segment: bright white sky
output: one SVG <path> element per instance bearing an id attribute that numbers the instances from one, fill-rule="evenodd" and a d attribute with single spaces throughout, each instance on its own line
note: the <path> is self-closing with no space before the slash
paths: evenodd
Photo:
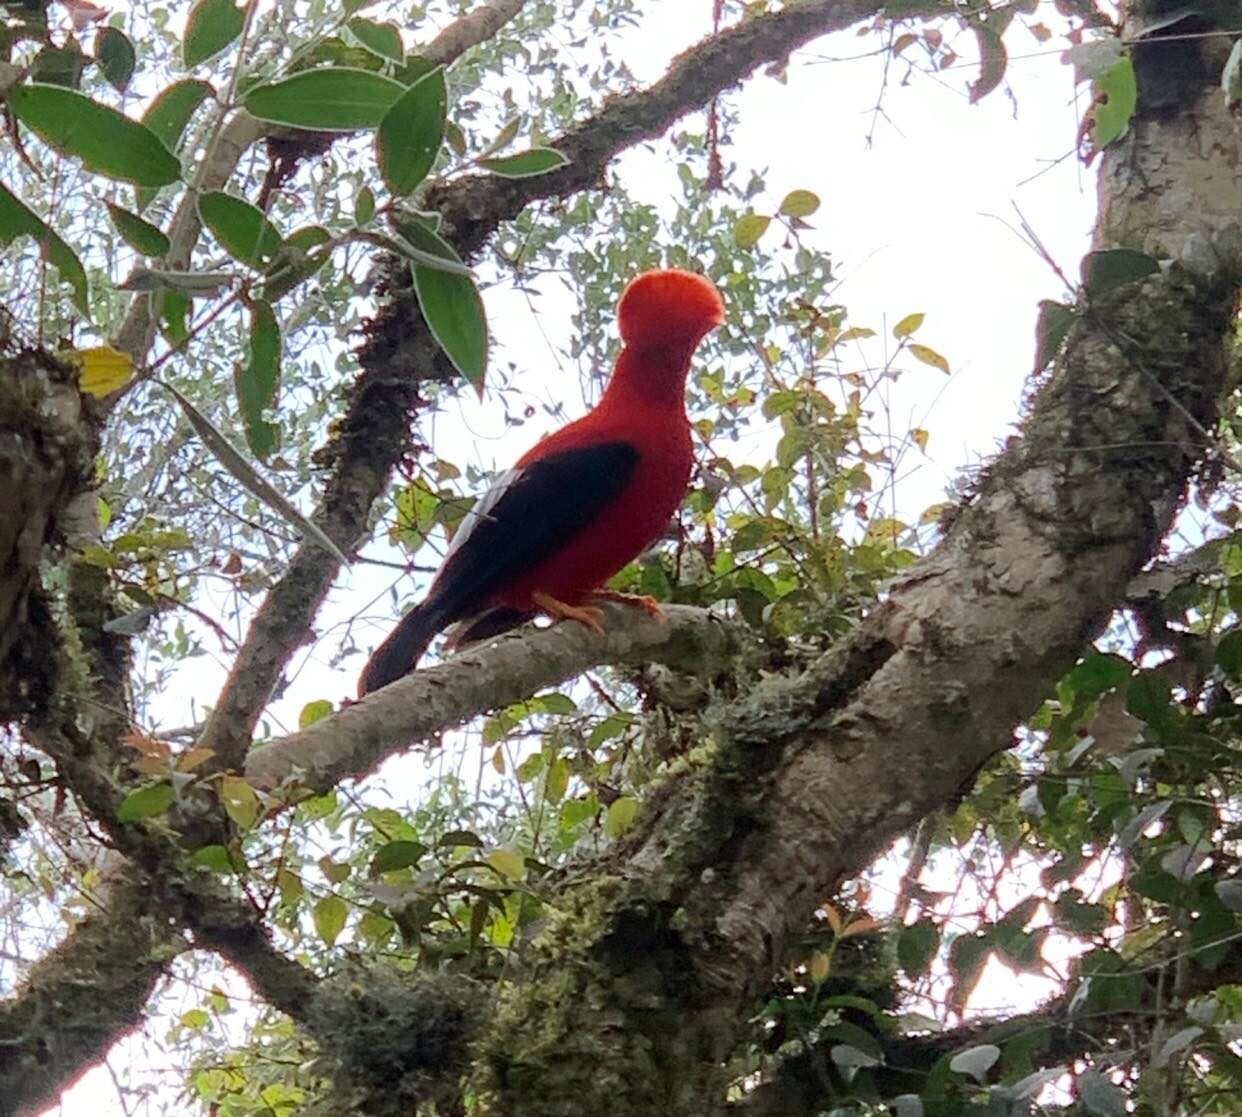
<path id="1" fill-rule="evenodd" d="M 946 355 L 953 369 L 952 377 L 916 363 L 893 389 L 894 428 L 924 427 L 932 433 L 927 455 L 907 454 L 897 494 L 900 511 L 910 520 L 941 499 L 959 468 L 990 454 L 1012 433 L 1034 350 L 1035 315 L 1039 299 L 1064 296 L 1059 279 L 1015 233 L 1015 202 L 1066 275 L 1076 275 L 1094 216 L 1094 177 L 1071 155 L 1077 128 L 1071 70 L 1058 62 L 1059 49 L 1018 30 L 1006 87 L 971 107 L 964 90 L 978 68 L 962 61 L 938 80 L 919 74 L 903 87 L 904 64 L 891 67 L 883 119 L 872 121 L 883 78 L 883 59 L 828 62 L 874 50 L 874 40 L 849 33 L 819 41 L 794 57 L 786 82 L 759 76 L 729 95 L 741 114 L 724 156 L 747 178 L 752 168 L 765 169 L 771 211 L 789 189 L 811 188 L 823 201 L 807 240 L 831 253 L 842 284 L 834 297 L 849 307 L 852 323 L 877 328 L 880 346 L 894 323 L 913 310 L 927 313 L 918 338 Z M 486 291 L 494 364 L 517 363 L 516 385 L 536 399 L 566 399 L 571 412 L 580 396 L 558 351 L 568 340 L 568 303 L 549 282 L 536 322 L 528 299 L 502 286 Z M 464 393 L 436 420 L 436 437 L 449 459 L 503 468 L 555 423 L 542 412 L 521 428 L 509 428 L 495 398 Z M 664 0 L 617 51 L 644 84 L 660 77 L 671 58 L 710 31 L 711 0 Z M 354 626 L 362 646 L 377 644 L 391 625 L 387 590 L 396 577 L 387 570 L 360 566 L 321 613 L 319 632 L 365 614 L 375 627 Z M 290 728 L 306 700 L 352 695 L 360 657 L 326 674 L 336 641 L 322 639 L 273 713 Z M 658 151 L 636 150 L 622 157 L 619 172 L 642 199 L 658 206 L 679 194 L 673 165 Z M 194 667 L 195 691 L 209 702 L 215 677 L 201 660 Z M 401 560 L 379 540 L 367 553 Z M 969 38 L 958 47 L 970 57 Z M 884 356 L 873 347 L 872 365 Z"/>
<path id="2" fill-rule="evenodd" d="M 1015 201 L 1064 272 L 1075 276 L 1094 214 L 1094 177 L 1071 156 L 1077 126 L 1072 71 L 1059 63 L 1056 40 L 1042 44 L 1018 28 L 1008 38 L 1011 57 L 1005 88 L 972 107 L 964 90 L 978 69 L 963 61 L 936 79 L 917 74 L 903 87 L 904 64 L 892 65 L 880 120 L 871 117 L 881 90 L 883 59 L 840 61 L 874 49 L 875 39 L 850 33 L 817 42 L 793 57 L 786 83 L 759 76 L 729 95 L 742 117 L 726 152 L 743 174 L 765 167 L 772 209 L 790 188 L 811 188 L 823 199 L 811 242 L 832 252 L 842 284 L 836 297 L 850 308 L 851 321 L 882 332 L 911 310 L 928 315 L 919 337 L 949 358 L 953 377 L 919 366 L 900 381 L 893 399 L 894 419 L 931 430 L 931 444 L 920 468 L 903 478 L 898 497 L 907 516 L 943 498 L 946 485 L 960 467 L 990 453 L 1011 433 L 1031 361 L 1037 301 L 1063 295 L 1058 279 L 1013 232 Z M 498 361 L 516 360 L 523 389 L 565 395 L 547 377 L 559 364 L 553 347 L 567 342 L 568 323 L 555 321 L 545 298 L 538 329 L 525 299 L 494 289 L 487 296 Z M 644 24 L 627 35 L 618 51 L 643 83 L 659 77 L 670 58 L 711 30 L 711 0 L 666 0 L 651 4 Z M 541 433 L 534 423 L 507 435 L 496 401 L 464 395 L 436 432 L 453 443 L 447 457 L 503 466 Z M 288 694 L 274 708 L 279 721 L 292 728 L 306 700 L 352 694 L 359 661 L 333 672 L 327 664 L 334 640 L 309 651 Z M 365 609 L 393 581 L 390 573 L 360 567 L 334 595 L 319 631 Z M 107 1069 L 89 1073 L 65 1098 L 62 1112 L 73 1117 L 120 1117 L 122 1111 Z M 673 170 L 661 156 L 639 151 L 624 157 L 620 172 L 656 205 L 674 194 Z M 181 675 L 200 707 L 218 692 L 226 664 L 205 656 Z M 1018 989 L 1007 979 L 984 981 L 975 999 L 982 1008 L 1030 1002 L 1048 987 Z M 148 1059 L 137 1040 L 114 1055 L 114 1067 Z M 964 38 L 959 51 L 971 58 L 971 42 Z M 184 725 L 185 709 L 167 719 Z M 377 642 L 385 629 L 377 625 L 369 640 Z M 1050 27 L 1057 17 L 1047 3 Z"/>

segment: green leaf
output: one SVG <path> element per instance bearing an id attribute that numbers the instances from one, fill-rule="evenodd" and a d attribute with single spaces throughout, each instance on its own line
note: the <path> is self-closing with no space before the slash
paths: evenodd
<path id="1" fill-rule="evenodd" d="M 1242 880 L 1232 878 L 1216 882 L 1214 890 L 1224 907 L 1230 911 L 1237 912 L 1242 911 Z"/>
<path id="2" fill-rule="evenodd" d="M 768 227 L 772 217 L 755 213 L 751 213 L 743 216 L 736 221 L 732 229 L 734 243 L 737 247 L 746 249 L 754 247 Z"/>
<path id="3" fill-rule="evenodd" d="M 387 872 L 415 866 L 427 851 L 427 847 L 420 842 L 408 840 L 398 840 L 389 842 L 379 848 L 371 861 L 370 870 L 372 876 Z"/>
<path id="4" fill-rule="evenodd" d="M 559 803 L 564 797 L 567 791 L 570 774 L 570 767 L 568 762 L 564 757 L 560 757 L 549 766 L 544 787 L 545 798 L 552 803 Z"/>
<path id="5" fill-rule="evenodd" d="M 398 197 L 409 195 L 431 170 L 442 144 L 447 107 L 447 93 L 443 68 L 437 68 L 409 87 L 393 105 L 380 122 L 376 137 L 377 160 L 381 175 L 389 190 Z"/>
<path id="6" fill-rule="evenodd" d="M 114 27 L 106 25 L 99 28 L 96 35 L 94 49 L 96 58 L 106 80 L 119 92 L 125 92 L 128 86 L 136 65 L 136 54 L 132 42 L 122 31 Z"/>
<path id="7" fill-rule="evenodd" d="M 1074 316 L 1072 307 L 1052 300 L 1040 300 L 1036 328 L 1035 374 L 1042 372 L 1058 355 L 1072 325 Z"/>
<path id="8" fill-rule="evenodd" d="M 525 859 L 521 853 L 511 848 L 497 848 L 486 855 L 485 860 L 497 873 L 510 879 L 519 879 L 523 876 L 525 869 Z"/>
<path id="9" fill-rule="evenodd" d="M 168 289 L 163 292 L 162 319 L 162 328 L 169 341 L 175 345 L 183 344 L 188 338 L 189 334 L 187 322 L 190 304 L 189 297 L 183 292 L 172 289 Z"/>
<path id="10" fill-rule="evenodd" d="M 122 801 L 117 812 L 118 821 L 126 823 L 142 820 L 165 812 L 174 801 L 175 795 L 173 787 L 167 783 L 157 783 L 139 789 L 128 794 Z"/>
<path id="11" fill-rule="evenodd" d="M 446 119 L 445 126 L 446 138 L 453 152 L 459 157 L 464 157 L 467 150 L 466 138 L 460 127 L 454 122 Z"/>
<path id="12" fill-rule="evenodd" d="M 348 559 L 328 536 L 315 524 L 300 513 L 285 496 L 273 487 L 205 416 L 177 389 L 162 381 L 156 381 L 176 398 L 191 425 L 207 447 L 224 467 L 244 486 L 264 504 L 283 518 L 304 536 L 317 544 L 344 565 L 348 565 Z"/>
<path id="13" fill-rule="evenodd" d="M 1132 60 L 1128 57 L 1123 57 L 1095 79 L 1094 86 L 1096 101 L 1092 110 L 1092 142 L 1098 151 L 1126 134 L 1137 105 L 1137 80 Z"/>
<path id="14" fill-rule="evenodd" d="M 844 1070 L 855 1070 L 879 1065 L 883 1061 L 874 1055 L 848 1044 L 835 1044 L 830 1046 L 830 1056 L 834 1064 Z"/>
<path id="15" fill-rule="evenodd" d="M 74 304 L 83 315 L 89 316 L 88 285 L 86 274 L 81 262 L 68 244 L 1 183 L 0 185 L 0 244 L 9 245 L 19 236 L 29 235 L 39 244 L 45 257 L 57 270 L 61 278 L 72 287 Z"/>
<path id="16" fill-rule="evenodd" d="M 1217 645 L 1215 654 L 1216 662 L 1228 676 L 1235 678 L 1242 673 L 1242 629 L 1235 629 L 1226 633 L 1220 640 Z"/>
<path id="17" fill-rule="evenodd" d="M 328 855 L 324 855 L 318 859 L 317 864 L 320 870 L 331 884 L 339 884 L 347 880 L 352 873 L 352 866 L 346 862 L 338 862 Z"/>
<path id="18" fill-rule="evenodd" d="M 1171 690 L 1170 685 L 1164 676 L 1154 671 L 1143 671 L 1132 679 L 1127 690 L 1125 710 L 1148 725 L 1157 726 L 1164 724 L 1169 716 L 1169 706 L 1171 699 Z"/>
<path id="19" fill-rule="evenodd" d="M 243 10 L 234 6 L 232 0 L 197 0 L 189 12 L 182 44 L 182 53 L 185 66 L 191 68 L 221 52 L 242 34 L 245 19 Z"/>
<path id="20" fill-rule="evenodd" d="M 638 807 L 638 800 L 631 796 L 620 796 L 609 805 L 605 821 L 605 833 L 612 838 L 616 838 L 630 827 L 636 815 Z"/>
<path id="21" fill-rule="evenodd" d="M 474 281 L 468 276 L 451 273 L 422 264 L 414 264 L 413 269 L 415 291 L 424 317 L 434 337 L 456 368 L 470 383 L 481 387 L 486 369 L 488 350 L 488 331 L 482 300 Z M 460 262 L 456 253 L 443 239 L 420 222 L 407 222 L 401 230 L 416 249 L 456 262 Z"/>
<path id="22" fill-rule="evenodd" d="M 331 715 L 334 709 L 332 702 L 326 699 L 318 699 L 306 703 L 300 712 L 298 721 L 299 729 L 303 729 L 320 721 Z"/>
<path id="23" fill-rule="evenodd" d="M 261 210 L 244 200 L 221 191 L 203 193 L 198 202 L 199 214 L 205 224 L 220 243 L 233 257 L 261 271 L 284 243 L 279 233 Z"/>
<path id="24" fill-rule="evenodd" d="M 363 186 L 356 197 L 354 207 L 354 221 L 357 226 L 367 225 L 375 214 L 376 206 L 375 194 L 369 186 Z"/>
<path id="25" fill-rule="evenodd" d="M 9 106 L 18 119 L 56 151 L 79 158 L 88 169 L 109 177 L 146 186 L 161 186 L 176 180 L 180 174 L 180 163 L 151 130 L 112 108 L 91 100 L 75 91 L 51 85 L 26 84 L 12 87 L 6 95 Z"/>
<path id="26" fill-rule="evenodd" d="M 884 1050 L 874 1035 L 861 1025 L 843 1020 L 825 1027 L 821 1033 L 823 1040 L 837 1040 L 869 1056 L 873 1064 L 884 1062 Z"/>
<path id="27" fill-rule="evenodd" d="M 328 230 L 321 226 L 313 225 L 302 227 L 289 234 L 285 239 L 285 245 L 306 252 L 326 243 L 332 239 L 331 235 Z"/>
<path id="28" fill-rule="evenodd" d="M 930 920 L 924 919 L 904 927 L 898 936 L 897 947 L 898 961 L 909 977 L 913 978 L 921 975 L 926 971 L 939 948 L 940 936 L 935 924 Z"/>
<path id="29" fill-rule="evenodd" d="M 980 1044 L 968 1048 L 953 1056 L 949 1064 L 951 1070 L 957 1073 L 969 1075 L 980 1083 L 984 1081 L 989 1071 L 999 1059 L 1001 1052 L 997 1046 L 990 1044 Z"/>
<path id="30" fill-rule="evenodd" d="M 133 213 L 108 201 L 107 207 L 113 223 L 121 237 L 134 249 L 145 256 L 154 257 L 161 257 L 169 252 L 171 246 L 168 238 L 159 228 Z"/>
<path id="31" fill-rule="evenodd" d="M 301 72 L 281 81 L 256 87 L 247 94 L 243 102 L 245 109 L 260 119 L 306 128 L 331 131 L 347 131 L 376 127 L 406 90 L 402 83 L 365 70 L 329 67 Z"/>
<path id="32" fill-rule="evenodd" d="M 821 204 L 820 198 L 814 192 L 802 189 L 789 192 L 782 201 L 779 208 L 780 215 L 796 218 L 804 218 L 811 215 L 817 211 Z"/>
<path id="33" fill-rule="evenodd" d="M 283 246 L 266 269 L 266 276 L 262 291 L 262 297 L 273 303 L 321 269 L 331 257 L 331 250 L 313 251 L 317 247 L 331 241 L 331 235 L 322 226 L 307 226 L 296 230 L 285 238 Z"/>
<path id="34" fill-rule="evenodd" d="M 222 844 L 210 844 L 195 850 L 190 859 L 192 865 L 220 874 L 230 874 L 244 870 L 245 862 L 240 856 Z"/>
<path id="35" fill-rule="evenodd" d="M 379 56 L 399 63 L 404 61 L 405 53 L 399 29 L 391 22 L 377 22 L 361 17 L 356 17 L 348 21 L 347 26 L 349 30 L 366 49 Z"/>
<path id="36" fill-rule="evenodd" d="M 348 912 L 347 904 L 337 895 L 328 895 L 318 901 L 313 910 L 313 923 L 320 938 L 328 948 L 333 946 L 339 935 L 344 928 Z"/>
<path id="37" fill-rule="evenodd" d="M 437 841 L 437 848 L 451 848 L 461 846 L 475 848 L 481 848 L 483 844 L 482 839 L 472 831 L 462 830 L 446 831 Z"/>
<path id="38" fill-rule="evenodd" d="M 989 949 L 987 940 L 982 934 L 964 933 L 955 938 L 949 948 L 948 967 L 957 987 L 957 992 L 965 999 L 977 980 L 988 957 Z"/>
<path id="39" fill-rule="evenodd" d="M 269 303 L 259 300 L 252 304 L 247 363 L 235 367 L 234 379 L 239 408 L 248 445 L 259 459 L 265 459 L 278 444 L 279 428 L 267 420 L 264 413 L 275 405 L 280 380 L 282 349 L 281 333 L 273 309 Z"/>
<path id="40" fill-rule="evenodd" d="M 1076 1083 L 1078 1097 L 1088 1112 L 1103 1117 L 1125 1117 L 1128 1111 L 1126 1093 L 1097 1071 L 1089 1069 L 1077 1074 Z"/>
<path id="41" fill-rule="evenodd" d="M 544 174 L 568 165 L 571 160 L 557 149 L 546 147 L 535 147 L 524 152 L 503 157 L 480 159 L 479 165 L 493 173 L 506 178 L 523 178 Z"/>
<path id="42" fill-rule="evenodd" d="M 152 102 L 142 117 L 142 121 L 164 144 L 170 151 L 175 153 L 188 123 L 193 114 L 207 97 L 214 95 L 214 88 L 208 83 L 198 79 L 183 79 L 166 88 Z M 144 210 L 156 196 L 158 189 L 138 186 L 136 190 L 136 204 L 139 211 Z"/>
<path id="43" fill-rule="evenodd" d="M 1097 297 L 1116 287 L 1145 277 L 1158 271 L 1159 266 L 1156 260 L 1147 254 L 1131 249 L 1114 249 L 1089 253 L 1082 262 L 1082 277 L 1085 290 L 1091 297 Z"/>
<path id="44" fill-rule="evenodd" d="M 142 117 L 142 121 L 161 141 L 171 151 L 175 152 L 187 125 L 194 113 L 204 100 L 214 95 L 214 90 L 210 83 L 199 79 L 182 79 L 169 86 L 157 95 Z"/>
<path id="45" fill-rule="evenodd" d="M 58 48 L 49 44 L 41 48 L 29 64 L 29 77 L 31 81 L 53 84 L 75 89 L 79 87 L 88 61 L 75 39 L 69 38 L 64 47 Z"/>
<path id="46" fill-rule="evenodd" d="M 1116 655 L 1091 652 L 1084 657 L 1083 661 L 1073 668 L 1066 677 L 1065 682 L 1076 698 L 1090 700 L 1118 687 L 1130 677 L 1133 668 L 1129 662 Z"/>
<path id="47" fill-rule="evenodd" d="M 537 706 L 539 711 L 551 714 L 571 714 L 577 710 L 577 705 L 571 697 L 558 691 L 537 696 L 531 700 L 532 707 Z"/>
<path id="48" fill-rule="evenodd" d="M 905 316 L 893 327 L 892 334 L 895 339 L 900 340 L 909 336 L 919 329 L 925 318 L 925 313 L 914 312 Z"/>

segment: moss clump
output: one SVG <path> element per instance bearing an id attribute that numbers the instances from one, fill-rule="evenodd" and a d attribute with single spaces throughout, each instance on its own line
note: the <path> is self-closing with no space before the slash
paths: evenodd
<path id="1" fill-rule="evenodd" d="M 461 1081 L 468 1065 L 469 1039 L 479 1025 L 484 1005 L 485 990 L 477 983 L 461 976 L 416 974 L 391 965 L 370 968 L 364 973 L 347 971 L 325 982 L 316 993 L 314 1009 L 305 1022 L 326 1053 L 320 1069 L 333 1080 L 332 1102 L 343 1111 L 355 1110 L 378 1117 L 409 1117 L 420 1103 L 432 1102 L 445 1110 L 460 1102 Z"/>

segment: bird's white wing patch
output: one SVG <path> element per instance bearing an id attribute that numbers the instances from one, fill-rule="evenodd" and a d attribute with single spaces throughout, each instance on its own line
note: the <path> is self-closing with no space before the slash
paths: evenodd
<path id="1" fill-rule="evenodd" d="M 513 468 L 499 475 L 488 490 L 484 492 L 461 522 L 444 557 L 443 566 L 447 563 L 466 541 L 480 523 L 490 518 L 490 514 L 509 489 L 522 477 L 523 471 L 519 468 Z"/>

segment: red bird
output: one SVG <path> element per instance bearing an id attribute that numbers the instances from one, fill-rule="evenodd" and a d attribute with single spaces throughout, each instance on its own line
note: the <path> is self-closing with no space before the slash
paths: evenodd
<path id="1" fill-rule="evenodd" d="M 659 537 L 685 496 L 693 464 L 691 433 L 683 398 L 692 355 L 702 338 L 724 320 L 723 303 L 715 287 L 703 276 L 679 270 L 660 270 L 639 275 L 626 287 L 617 309 L 623 348 L 604 396 L 591 412 L 541 440 L 491 486 L 461 523 L 425 600 L 408 613 L 373 655 L 359 678 L 359 695 L 365 695 L 410 672 L 436 633 L 456 623 L 455 644 L 487 638 L 526 622 L 541 611 L 557 619 L 570 618 L 600 633 L 601 611 L 591 607 L 591 600 L 627 600 L 658 613 L 654 599 L 613 593 L 599 588 Z"/>

